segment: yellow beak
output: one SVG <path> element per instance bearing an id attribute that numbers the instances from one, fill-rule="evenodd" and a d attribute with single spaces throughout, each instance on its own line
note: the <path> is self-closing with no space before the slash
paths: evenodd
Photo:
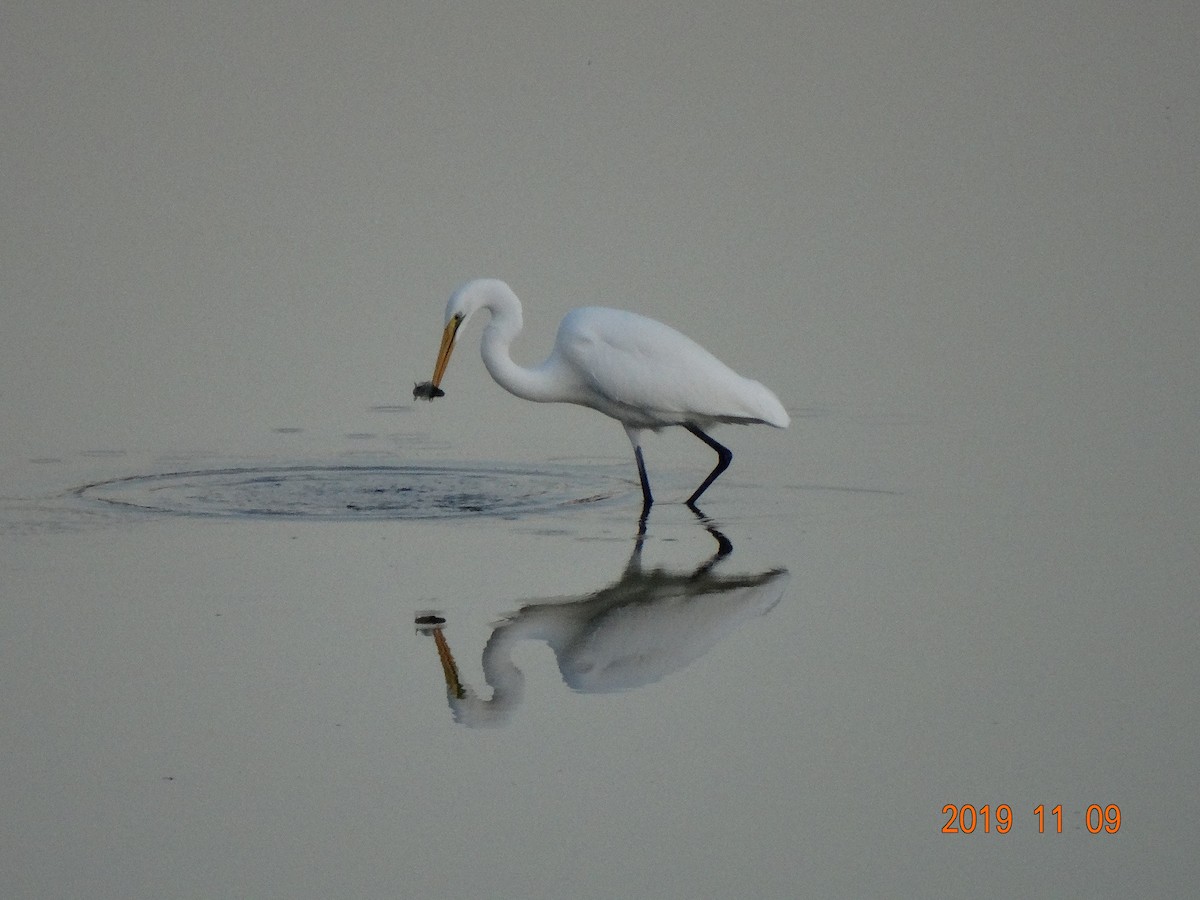
<path id="1" fill-rule="evenodd" d="M 438 354 L 432 379 L 432 384 L 435 388 L 439 386 L 454 346 L 456 332 L 462 321 L 461 317 L 455 316 L 447 324 L 444 330 Z"/>

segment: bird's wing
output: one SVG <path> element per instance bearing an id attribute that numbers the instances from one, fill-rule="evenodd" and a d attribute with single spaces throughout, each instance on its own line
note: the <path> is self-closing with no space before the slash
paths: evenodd
<path id="1" fill-rule="evenodd" d="M 774 396 L 760 384 L 740 376 L 698 344 L 676 330 L 654 320 L 624 311 L 592 307 L 573 310 L 562 322 L 555 345 L 561 362 L 571 367 L 593 406 L 629 424 L 645 428 L 684 423 L 775 421 L 782 410 Z"/>

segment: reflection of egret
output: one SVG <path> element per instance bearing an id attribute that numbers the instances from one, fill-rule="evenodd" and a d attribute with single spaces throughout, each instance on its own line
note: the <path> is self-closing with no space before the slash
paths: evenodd
<path id="1" fill-rule="evenodd" d="M 730 463 L 733 454 L 705 432 L 717 423 L 766 424 L 785 429 L 791 420 L 776 396 L 761 384 L 737 374 L 697 343 L 662 323 L 630 312 L 596 307 L 573 309 L 560 323 L 552 353 L 540 366 L 526 369 L 514 363 L 509 353 L 510 345 L 523 326 L 520 301 L 506 283 L 493 279 L 480 279 L 464 285 L 452 294 L 446 309 L 446 323 L 432 381 L 418 386 L 413 395 L 432 399 L 443 394 L 439 386 L 460 330 L 474 312 L 485 307 L 492 317 L 483 334 L 481 352 L 486 368 L 497 383 L 520 398 L 540 402 L 567 402 L 593 408 L 621 422 L 633 446 L 646 511 L 653 502 L 640 445 L 641 432 L 677 425 L 685 428 L 719 454 L 717 465 L 687 501 L 691 506 Z"/>
<path id="2" fill-rule="evenodd" d="M 652 683 L 684 667 L 708 651 L 745 620 L 769 612 L 781 599 L 789 578 L 786 569 L 773 569 L 756 575 L 726 576 L 714 574 L 711 569 L 733 549 L 723 534 L 708 525 L 720 547 L 711 558 L 694 570 L 671 572 L 661 569 L 641 570 L 641 539 L 637 542 L 621 577 L 608 587 L 581 597 L 562 597 L 530 602 L 496 626 L 482 654 L 482 670 L 493 695 L 485 700 L 463 683 L 442 629 L 443 621 L 419 622 L 421 631 L 434 637 L 446 680 L 448 699 L 457 721 L 471 726 L 504 725 L 524 697 L 524 676 L 511 659 L 515 644 L 526 639 L 546 641 L 555 654 L 562 677 L 572 689 L 586 693 L 621 691 Z"/>

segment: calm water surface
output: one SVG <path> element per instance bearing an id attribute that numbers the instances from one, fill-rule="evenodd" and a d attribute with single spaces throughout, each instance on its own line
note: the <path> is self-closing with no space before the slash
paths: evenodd
<path id="1" fill-rule="evenodd" d="M 1146 867 L 1147 844 L 1185 859 L 1184 839 L 1144 818 L 1155 803 L 1168 805 L 1192 764 L 1182 736 L 1195 726 L 1193 706 L 1174 691 L 1194 676 L 1194 599 L 1185 592 L 1190 543 L 1182 530 L 1145 534 L 1154 514 L 1100 496 L 1012 496 L 1009 490 L 930 483 L 917 470 L 870 482 L 755 481 L 768 453 L 803 471 L 839 442 L 931 449 L 946 436 L 933 424 L 858 424 L 834 414 L 803 420 L 785 443 L 726 428 L 731 445 L 748 444 L 700 519 L 678 503 L 658 504 L 639 543 L 637 483 L 618 461 L 544 465 L 549 473 L 578 472 L 589 502 L 524 512 L 415 519 L 344 510 L 336 519 L 295 513 L 297 494 L 312 490 L 312 466 L 263 469 L 286 494 L 285 514 L 270 513 L 256 484 L 244 515 L 152 511 L 47 484 L 85 470 L 138 471 L 136 459 L 83 456 L 25 465 L 25 474 L 48 488 L 6 501 L 5 717 L 15 885 L 29 897 L 51 881 L 65 892 L 153 895 L 187 883 L 190 894 L 469 896 L 499 879 L 504 893 L 554 896 L 556 883 L 644 897 L 652 884 L 675 896 L 785 895 L 797 884 L 816 883 L 833 892 L 945 886 L 931 868 L 958 859 L 960 841 L 979 841 L 972 872 L 1000 869 L 1014 852 L 1044 862 L 1028 884 L 1069 868 L 1080 884 L 1171 883 L 1170 871 Z M 943 835 L 946 803 L 1011 809 L 1009 834 Z M 341 492 L 428 471 L 357 465 L 335 469 Z M 520 494 L 537 468 L 474 469 L 500 495 Z M 1088 833 L 1090 805 L 1122 810 L 1118 835 Z M 1041 834 L 1034 809 L 1062 806 L 1063 834 Z M 660 476 L 682 498 L 696 473 L 674 462 Z"/>

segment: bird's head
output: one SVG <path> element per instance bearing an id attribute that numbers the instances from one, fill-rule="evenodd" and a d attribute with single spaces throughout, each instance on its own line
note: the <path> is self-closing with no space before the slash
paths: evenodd
<path id="1" fill-rule="evenodd" d="M 436 397 L 450 357 L 461 330 L 471 316 L 480 308 L 487 307 L 495 315 L 500 308 L 515 305 L 518 324 L 520 319 L 519 304 L 508 285 L 497 279 L 477 279 L 463 285 L 453 292 L 446 306 L 444 329 L 432 379 L 430 383 Z"/>

